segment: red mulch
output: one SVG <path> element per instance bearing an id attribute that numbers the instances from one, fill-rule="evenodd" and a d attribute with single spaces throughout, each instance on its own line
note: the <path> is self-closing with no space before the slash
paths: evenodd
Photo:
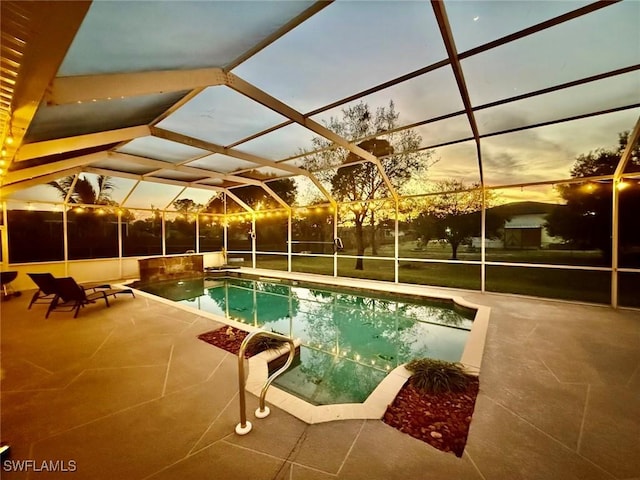
<path id="1" fill-rule="evenodd" d="M 465 447 L 479 386 L 478 378 L 474 378 L 468 388 L 461 392 L 450 392 L 439 394 L 430 394 L 419 391 L 408 380 L 385 413 L 382 421 L 399 430 L 427 443 L 440 450 L 453 453 L 461 458 Z"/>
<path id="2" fill-rule="evenodd" d="M 237 355 L 240 349 L 241 343 L 248 334 L 248 332 L 234 328 L 235 327 L 222 327 L 216 330 L 204 333 L 198 336 L 198 338 L 210 344 L 223 349 L 235 355 Z M 245 352 L 245 358 L 248 358 L 259 352 L 254 352 L 251 348 L 247 348 Z"/>
<path id="3" fill-rule="evenodd" d="M 479 381 L 474 377 L 467 389 L 461 392 L 449 392 L 441 394 L 429 394 L 418 391 L 407 381 L 385 413 L 382 421 L 399 430 L 427 443 L 440 450 L 453 453 L 460 458 L 463 454 L 479 388 Z M 248 332 L 231 327 L 224 327 L 198 335 L 199 339 L 237 355 L 241 344 Z M 258 352 L 248 348 L 244 355 L 246 359 Z"/>

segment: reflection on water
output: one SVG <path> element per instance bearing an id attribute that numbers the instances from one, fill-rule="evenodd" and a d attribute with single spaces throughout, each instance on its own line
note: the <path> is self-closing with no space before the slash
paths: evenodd
<path id="1" fill-rule="evenodd" d="M 315 404 L 363 402 L 391 369 L 414 358 L 428 357 L 451 361 L 459 361 L 472 323 L 472 312 L 459 312 L 451 305 L 421 301 L 396 300 L 330 290 L 325 288 L 306 287 L 235 278 L 231 279 L 181 281 L 182 285 L 170 282 L 141 289 L 238 321 L 302 340 L 301 362 L 279 377 L 274 383 L 282 388 Z M 188 292 L 197 292 L 191 298 Z"/>

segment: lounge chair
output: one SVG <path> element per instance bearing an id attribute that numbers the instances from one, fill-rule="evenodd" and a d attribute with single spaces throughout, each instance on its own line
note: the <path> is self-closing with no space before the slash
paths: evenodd
<path id="1" fill-rule="evenodd" d="M 80 308 L 91 303 L 95 303 L 99 299 L 103 299 L 107 307 L 109 307 L 108 297 L 111 296 L 115 297 L 119 294 L 127 293 L 135 297 L 132 289 L 122 289 L 102 288 L 106 285 L 100 285 L 86 288 L 79 284 L 71 277 L 65 277 L 63 278 L 54 278 L 55 288 L 55 296 L 48 309 L 45 318 L 47 318 L 52 311 L 60 310 L 65 311 L 75 311 L 74 318 L 77 317 Z"/>
<path id="2" fill-rule="evenodd" d="M 38 290 L 33 295 L 28 307 L 29 310 L 34 303 L 43 303 L 50 304 L 56 296 L 56 290 L 55 277 L 49 273 L 26 273 L 38 287 Z"/>

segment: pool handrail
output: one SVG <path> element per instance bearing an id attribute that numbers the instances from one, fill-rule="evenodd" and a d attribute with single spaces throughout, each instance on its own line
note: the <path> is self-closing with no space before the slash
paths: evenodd
<path id="1" fill-rule="evenodd" d="M 247 335 L 241 345 L 238 354 L 239 404 L 240 402 L 240 421 L 235 428 L 236 433 L 240 435 L 244 435 L 250 432 L 252 428 L 252 424 L 246 419 L 246 404 L 244 364 L 245 360 L 244 357 L 246 349 L 250 341 L 254 338 L 261 335 L 280 340 L 289 344 L 289 354 L 286 363 L 279 369 L 269 376 L 261 390 L 259 401 L 259 407 L 254 414 L 258 418 L 264 418 L 268 416 L 270 412 L 269 408 L 265 404 L 265 400 L 267 391 L 272 382 L 281 374 L 285 372 L 292 363 L 295 356 L 295 343 L 290 337 L 272 332 L 261 330 L 256 330 Z"/>

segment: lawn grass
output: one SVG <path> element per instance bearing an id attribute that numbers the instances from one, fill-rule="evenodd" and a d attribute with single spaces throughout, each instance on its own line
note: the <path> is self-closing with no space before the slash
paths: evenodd
<path id="1" fill-rule="evenodd" d="M 611 303 L 611 273 L 607 271 L 592 271 L 550 268 L 486 265 L 486 288 L 487 292 L 511 293 L 539 297 L 607 304 Z M 481 265 L 433 262 L 421 262 L 399 261 L 399 282 L 415 284 L 477 290 L 481 288 Z M 355 270 L 355 258 L 342 258 L 338 256 L 338 276 L 389 281 L 394 281 L 394 260 L 372 259 L 364 259 L 364 270 Z M 309 257 L 293 256 L 292 261 L 292 270 L 296 272 L 333 275 L 333 257 Z M 640 307 L 640 300 L 637 289 L 640 284 L 640 274 L 628 273 L 620 273 L 619 303 L 624 306 Z M 287 256 L 258 255 L 257 267 L 261 268 L 287 271 Z M 553 256 L 557 252 L 552 252 L 553 260 L 557 260 L 560 256 Z M 548 261 L 536 261 L 536 263 L 552 263 Z M 509 261 L 516 262 L 515 257 Z M 585 253 L 584 260 L 589 258 Z"/>

